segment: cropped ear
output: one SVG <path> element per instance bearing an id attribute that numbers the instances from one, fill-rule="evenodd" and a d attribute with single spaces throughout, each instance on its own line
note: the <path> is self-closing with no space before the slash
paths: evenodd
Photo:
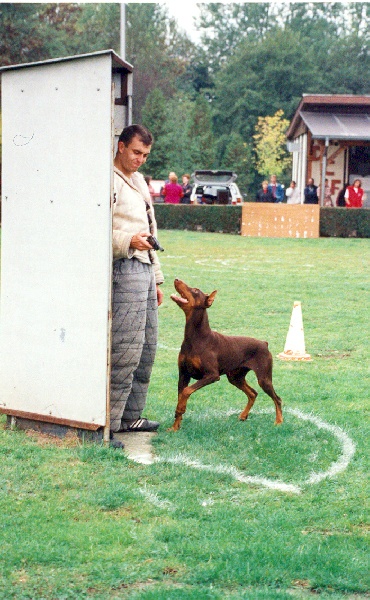
<path id="1" fill-rule="evenodd" d="M 210 294 L 206 296 L 206 300 L 205 303 L 207 308 L 208 308 L 212 305 L 214 300 L 217 293 L 217 289 Z"/>

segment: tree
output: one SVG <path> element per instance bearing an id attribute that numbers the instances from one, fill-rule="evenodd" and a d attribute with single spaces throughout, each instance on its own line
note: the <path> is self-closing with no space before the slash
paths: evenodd
<path id="1" fill-rule="evenodd" d="M 291 168 L 291 158 L 286 149 L 286 138 L 285 134 L 290 122 L 283 118 L 283 110 L 278 110 L 274 116 L 260 117 L 256 126 L 256 133 L 253 137 L 255 141 L 255 150 L 257 158 L 256 163 L 257 170 L 261 175 L 266 177 L 273 173 L 280 177 L 289 168 Z"/>
<path id="2" fill-rule="evenodd" d="M 78 52 L 80 42 L 77 33 L 77 27 L 78 19 L 81 13 L 81 7 L 76 3 L 56 4 L 16 4 L 6 3 L 0 5 L 0 56 L 1 64 L 5 65 L 38 61 Z"/>
<path id="3" fill-rule="evenodd" d="M 199 28 L 202 32 L 201 39 L 211 70 L 216 71 L 234 52 L 242 41 L 259 39 L 265 35 L 267 31 L 276 25 L 276 21 L 273 8 L 269 3 L 247 3 L 206 3 L 200 4 L 200 23 Z"/>
<path id="4" fill-rule="evenodd" d="M 211 110 L 209 101 L 201 94 L 199 94 L 194 104 L 189 129 L 189 139 L 191 146 L 191 155 L 193 164 L 195 169 L 212 169 L 215 165 L 215 141 L 213 132 Z"/>
<path id="5" fill-rule="evenodd" d="M 150 174 L 155 179 L 164 177 L 164 171 L 166 163 L 167 147 L 165 138 L 166 130 L 167 102 L 162 90 L 156 88 L 149 93 L 146 99 L 142 112 L 142 123 L 152 132 L 154 139 L 154 150 L 149 156 L 146 163 L 145 168 L 146 173 Z"/>
<path id="6" fill-rule="evenodd" d="M 281 108 L 290 119 L 304 92 L 317 92 L 317 82 L 322 75 L 315 70 L 314 49 L 304 47 L 299 34 L 291 31 L 284 32 L 279 28 L 268 32 L 265 38 L 251 42 L 244 40 L 234 54 L 215 76 L 215 84 L 212 102 L 215 130 L 225 136 L 234 131 L 240 133 L 245 140 L 251 139 L 258 117 L 274 114 Z"/>
<path id="7" fill-rule="evenodd" d="M 134 121 L 140 121 L 142 117 L 142 109 L 149 92 L 156 88 L 160 88 L 166 98 L 170 98 L 177 92 L 177 80 L 184 72 L 191 58 L 193 45 L 186 35 L 178 33 L 175 21 L 169 17 L 166 7 L 158 4 L 144 3 L 129 3 L 127 7 L 127 60 L 134 65 L 134 92 L 133 115 Z"/>
<path id="8" fill-rule="evenodd" d="M 166 165 L 166 174 L 170 171 L 175 171 L 180 178 L 182 174 L 187 173 L 191 174 L 194 168 L 193 145 L 192 147 L 191 130 L 192 119 L 194 108 L 194 103 L 187 95 L 180 92 L 173 97 L 168 103 L 166 124 L 167 132 L 165 137 L 167 150 Z"/>
<path id="9" fill-rule="evenodd" d="M 246 195 L 249 189 L 251 188 L 254 181 L 254 175 L 255 169 L 253 155 L 253 147 L 244 140 L 240 134 L 234 132 L 227 136 L 223 136 L 219 141 L 218 165 L 221 169 L 230 170 L 237 174 L 237 183 L 242 194 Z"/>

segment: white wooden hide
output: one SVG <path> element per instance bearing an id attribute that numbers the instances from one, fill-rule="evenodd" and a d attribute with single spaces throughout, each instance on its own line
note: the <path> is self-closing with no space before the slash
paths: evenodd
<path id="1" fill-rule="evenodd" d="M 2 110 L 3 132 L 2 249 L 0 343 L 0 408 L 2 412 L 18 411 L 46 417 L 57 422 L 67 421 L 95 426 L 106 424 L 107 381 L 111 264 L 112 95 L 111 56 L 107 54 L 5 71 L 2 75 Z"/>

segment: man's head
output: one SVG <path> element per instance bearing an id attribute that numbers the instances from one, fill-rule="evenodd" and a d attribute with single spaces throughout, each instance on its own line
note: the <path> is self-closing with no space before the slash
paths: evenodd
<path id="1" fill-rule="evenodd" d="M 277 176 L 274 174 L 270 176 L 270 181 L 272 185 L 276 185 L 277 180 Z"/>
<path id="2" fill-rule="evenodd" d="M 308 185 L 310 186 L 314 185 L 314 180 L 313 178 L 309 178 L 308 181 Z"/>
<path id="3" fill-rule="evenodd" d="M 135 124 L 124 128 L 119 138 L 117 152 L 115 159 L 115 166 L 122 171 L 125 175 L 129 177 L 141 167 L 145 163 L 150 152 L 153 141 L 153 136 L 146 128 L 140 125 Z"/>

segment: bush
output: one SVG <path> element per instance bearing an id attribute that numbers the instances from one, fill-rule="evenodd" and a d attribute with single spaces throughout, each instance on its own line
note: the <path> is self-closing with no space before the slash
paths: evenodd
<path id="1" fill-rule="evenodd" d="M 351 237 L 366 238 L 370 237 L 370 210 L 366 209 L 358 209 L 336 208 L 324 207 L 320 209 L 320 237 Z"/>
<path id="2" fill-rule="evenodd" d="M 238 234 L 241 230 L 242 206 L 198 205 L 183 205 L 155 204 L 155 213 L 159 229 L 173 229 L 192 230 Z M 353 209 L 324 207 L 320 209 L 320 237 L 347 237 L 370 238 L 370 209 Z"/>
<path id="3" fill-rule="evenodd" d="M 155 211 L 156 218 L 159 229 L 174 229 L 193 230 L 225 233 L 240 234 L 241 226 L 242 210 L 242 206 L 198 205 L 185 205 L 155 204 Z"/>

